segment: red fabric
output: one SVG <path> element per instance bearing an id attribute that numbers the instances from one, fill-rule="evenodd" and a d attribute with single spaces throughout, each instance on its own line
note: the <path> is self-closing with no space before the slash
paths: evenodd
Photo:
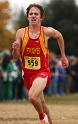
<path id="1" fill-rule="evenodd" d="M 40 120 L 44 119 L 45 115 L 44 113 L 40 114 L 39 115 Z"/>
<path id="2" fill-rule="evenodd" d="M 28 72 L 24 72 L 24 78 L 23 76 L 24 80 L 24 84 L 28 90 L 29 90 L 32 85 L 33 81 L 37 78 L 39 77 L 43 78 L 47 76 L 48 76 L 47 84 L 46 87 L 48 87 L 50 83 L 51 78 L 50 69 L 49 68 L 45 68 L 45 69 L 38 71 L 34 72 L 36 71 L 32 72 L 31 71 L 27 73 Z"/>
<path id="3" fill-rule="evenodd" d="M 48 49 L 45 44 L 46 44 L 45 41 L 43 30 L 42 26 L 40 29 L 40 34 L 38 38 L 34 39 L 30 38 L 29 35 L 29 28 L 27 28 L 28 30 L 26 30 L 24 37 L 22 42 L 27 44 L 26 45 L 24 48 L 25 48 L 22 56 L 20 57 L 22 57 L 22 61 L 21 64 L 24 74 L 24 84 L 28 90 L 29 90 L 32 85 L 33 81 L 37 78 L 40 77 L 44 78 L 44 77 L 48 76 L 48 79 L 46 87 L 48 87 L 50 82 L 51 74 L 50 76 L 49 62 L 49 58 Z M 27 36 L 28 38 L 25 37 Z M 33 58 L 34 56 L 34 60 Z"/>
<path id="4" fill-rule="evenodd" d="M 40 57 L 41 69 L 49 66 L 49 55 L 48 51 L 49 51 L 45 44 L 45 41 L 44 34 L 41 30 L 39 37 L 35 39 L 31 39 L 29 36 L 29 34 L 26 35 L 29 37 L 28 40 L 27 44 L 26 44 L 24 52 L 22 56 L 21 55 L 22 59 L 22 63 L 21 64 L 22 68 L 28 71 L 30 70 L 26 68 L 25 67 L 25 56 L 32 57 Z M 40 43 L 41 42 L 39 38 L 40 38 L 40 36 L 44 39 L 44 43 L 43 44 L 45 51 L 46 54 L 44 56 L 44 53 Z M 26 39 L 22 41 L 23 43 Z M 44 35 L 41 35 L 42 34 Z M 31 70 L 32 72 L 32 69 Z"/>

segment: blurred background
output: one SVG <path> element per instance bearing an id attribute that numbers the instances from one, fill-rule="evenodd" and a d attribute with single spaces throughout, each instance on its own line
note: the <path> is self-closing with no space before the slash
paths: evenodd
<path id="1" fill-rule="evenodd" d="M 58 96 L 67 95 L 73 93 L 78 93 L 78 0 L 48 0 L 48 2 L 43 0 L 27 0 L 29 1 L 24 0 L 20 1 L 12 0 L 0 0 L 0 101 L 7 100 L 27 100 L 27 96 L 26 89 L 23 84 L 22 75 L 22 70 L 20 65 L 21 61 L 20 57 L 17 61 L 13 61 L 11 53 L 12 51 L 12 43 L 14 42 L 15 38 L 15 34 L 18 29 L 26 27 L 28 25 L 28 21 L 26 17 L 26 9 L 30 3 L 38 3 L 42 5 L 45 11 L 45 18 L 43 22 L 42 23 L 43 26 L 48 27 L 52 27 L 56 29 L 61 32 L 64 38 L 65 44 L 65 48 L 66 54 L 69 60 L 70 65 L 66 70 L 62 69 L 60 62 L 60 51 L 57 42 L 52 38 L 49 39 L 49 43 L 48 43 L 50 54 L 50 66 L 52 75 L 51 86 L 47 89 L 44 90 L 45 95 L 49 95 L 49 96 L 53 95 Z"/>

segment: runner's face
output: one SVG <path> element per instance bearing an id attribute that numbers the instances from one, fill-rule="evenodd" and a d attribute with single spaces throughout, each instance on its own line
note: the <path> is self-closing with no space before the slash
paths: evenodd
<path id="1" fill-rule="evenodd" d="M 36 7 L 32 7 L 29 12 L 28 16 L 29 24 L 35 25 L 36 24 L 41 23 L 42 18 L 41 20 L 40 10 Z"/>

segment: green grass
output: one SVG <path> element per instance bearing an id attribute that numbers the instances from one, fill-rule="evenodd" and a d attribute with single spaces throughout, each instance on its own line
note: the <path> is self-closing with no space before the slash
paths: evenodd
<path id="1" fill-rule="evenodd" d="M 69 94 L 71 95 L 59 96 L 45 96 L 45 99 L 47 103 L 52 104 L 69 104 L 78 105 L 78 94 Z"/>
<path id="2" fill-rule="evenodd" d="M 46 96 L 45 94 L 45 99 L 47 104 L 58 104 L 56 105 L 60 104 L 59 105 L 63 104 L 68 105 L 78 105 L 78 94 L 69 94 L 71 95 L 59 96 Z M 9 104 L 7 103 L 11 104 L 9 103 L 14 104 L 14 103 L 17 104 L 27 104 L 31 103 L 27 100 L 26 102 L 20 101 L 21 102 L 15 101 L 16 102 L 12 101 L 9 101 L 5 102 L 7 101 L 1 102 L 0 103 L 1 104 Z"/>

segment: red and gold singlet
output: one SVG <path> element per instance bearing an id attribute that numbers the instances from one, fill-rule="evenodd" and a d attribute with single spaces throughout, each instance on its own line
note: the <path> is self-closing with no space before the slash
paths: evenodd
<path id="1" fill-rule="evenodd" d="M 40 30 L 40 34 L 38 38 L 34 39 L 33 39 L 29 37 L 29 32 L 28 34 L 29 29 L 30 28 L 26 27 L 24 37 L 22 43 L 22 53 L 21 55 L 22 61 L 21 65 L 24 73 L 24 83 L 26 86 L 28 90 L 30 90 L 28 89 L 32 86 L 29 86 L 31 84 L 32 85 L 32 81 L 37 77 L 43 77 L 48 76 L 50 72 L 49 67 L 49 55 L 48 48 L 46 47 L 43 28 L 41 25 Z M 28 76 L 28 80 L 26 79 Z"/>

